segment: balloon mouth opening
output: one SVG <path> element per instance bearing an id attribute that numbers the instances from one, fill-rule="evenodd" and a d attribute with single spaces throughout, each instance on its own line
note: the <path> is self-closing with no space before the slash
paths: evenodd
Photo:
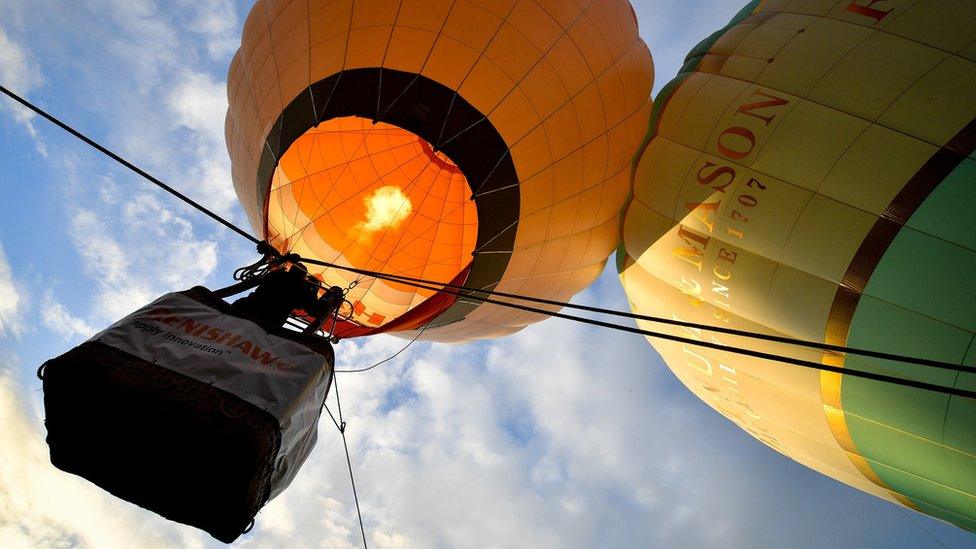
<path id="1" fill-rule="evenodd" d="M 439 285 L 462 282 L 470 267 L 478 238 L 478 212 L 467 177 L 449 157 L 421 137 L 401 127 L 356 116 L 333 118 L 309 129 L 289 146 L 274 168 L 267 205 L 267 238 L 277 249 L 357 269 L 432 281 Z M 325 284 L 349 288 L 347 298 L 352 305 L 341 312 L 354 326 L 379 329 L 396 322 L 399 330 L 419 327 L 452 303 L 435 291 L 361 275 L 344 270 L 309 265 L 310 273 Z"/>

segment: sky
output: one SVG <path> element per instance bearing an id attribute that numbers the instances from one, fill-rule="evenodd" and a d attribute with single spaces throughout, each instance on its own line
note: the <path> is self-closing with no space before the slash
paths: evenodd
<path id="1" fill-rule="evenodd" d="M 392 362 L 365 374 L 339 374 L 341 396 L 368 540 L 371 547 L 797 547 L 976 547 L 976 537 L 918 513 L 900 509 L 804 468 L 757 442 L 684 389 L 642 337 L 602 331 L 552 318 L 505 339 L 458 346 L 417 343 Z M 234 268 L 256 259 L 251 245 L 5 99 L 0 101 L 0 385 L 0 547 L 219 547 L 207 534 L 163 519 L 104 493 L 86 481 L 54 469 L 47 460 L 38 366 L 163 293 L 197 285 L 224 286 Z M 250 2 L 225 0 L 0 0 L 0 82 L 43 106 L 147 170 L 242 226 L 247 223 L 233 193 L 223 135 L 226 75 Z M 327 418 L 320 425 L 319 444 L 291 487 L 259 513 L 255 529 L 236 543 L 243 547 L 357 547 L 361 541 L 340 437 Z M 726 23 L 741 6 L 740 0 L 636 0 L 641 32 L 655 59 L 656 91 L 674 75 L 691 46 Z M 338 368 L 362 367 L 392 355 L 405 341 L 383 335 L 365 342 L 345 341 L 337 345 Z M 612 266 L 577 302 L 624 310 L 628 306 Z"/>

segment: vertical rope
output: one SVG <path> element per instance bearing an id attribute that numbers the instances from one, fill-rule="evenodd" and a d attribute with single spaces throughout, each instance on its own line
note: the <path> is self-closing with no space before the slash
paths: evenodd
<path id="1" fill-rule="evenodd" d="M 894 503 L 890 504 L 897 509 L 901 514 L 907 518 L 919 529 L 943 547 L 949 549 L 949 546 L 937 537 L 931 532 L 914 519 L 914 518 L 899 505 Z"/>
<path id="2" fill-rule="evenodd" d="M 346 423 L 343 419 L 337 378 L 333 371 L 333 383 L 335 387 L 335 392 L 339 418 L 338 422 L 327 405 L 323 404 L 323 406 L 329 414 L 341 435 L 342 439 L 351 483 L 364 549 L 368 548 L 358 495 L 349 451 L 345 433 Z"/>

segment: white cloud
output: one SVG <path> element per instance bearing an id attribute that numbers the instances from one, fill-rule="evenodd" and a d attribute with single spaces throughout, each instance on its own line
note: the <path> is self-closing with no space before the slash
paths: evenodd
<path id="1" fill-rule="evenodd" d="M 19 44 L 14 42 L 4 29 L 0 26 L 0 78 L 5 86 L 15 92 L 22 95 L 28 93 L 40 85 L 43 81 L 39 68 L 29 52 Z M 14 114 L 19 120 L 28 120 L 32 115 L 26 110 L 17 110 Z"/>
<path id="2" fill-rule="evenodd" d="M 181 79 L 173 89 L 169 96 L 169 106 L 176 113 L 181 124 L 198 132 L 205 135 L 209 140 L 223 142 L 224 137 L 223 124 L 228 105 L 226 94 L 226 83 L 222 81 L 217 81 L 208 74 L 188 72 Z"/>
<path id="3" fill-rule="evenodd" d="M 186 183 L 183 187 L 192 195 L 205 197 L 207 206 L 224 214 L 231 212 L 236 204 L 237 199 L 230 176 L 230 164 L 224 143 L 224 117 L 228 107 L 226 91 L 226 82 L 217 80 L 205 73 L 188 71 L 183 73 L 167 97 L 167 104 L 174 117 L 182 127 L 191 132 L 192 138 L 183 148 L 188 158 L 193 159 L 190 170 L 180 178 Z"/>
<path id="4" fill-rule="evenodd" d="M 201 547 L 203 536 L 148 515 L 131 505 L 111 497 L 82 479 L 58 471 L 49 464 L 47 449 L 41 435 L 43 427 L 21 396 L 25 391 L 4 364 L 0 366 L 0 446 L 3 450 L 3 458 L 0 462 L 0 546 L 12 549 L 40 547 L 130 547 L 134 548 L 179 547 Z"/>
<path id="5" fill-rule="evenodd" d="M 41 320 L 45 327 L 59 334 L 66 339 L 87 339 L 96 333 L 97 329 L 84 320 L 73 315 L 60 303 L 56 300 L 52 291 L 46 292 L 42 301 L 40 310 Z"/>
<path id="6" fill-rule="evenodd" d="M 36 0 L 26 7 L 13 0 L 9 8 L 19 14 L 25 28 L 43 27 L 45 36 L 59 36 L 57 43 L 36 39 L 28 44 L 52 71 L 72 73 L 72 88 L 84 97 L 84 110 L 70 119 L 84 132 L 223 215 L 242 218 L 233 189 L 223 133 L 227 103 L 224 76 L 230 56 L 239 44 L 240 28 L 234 5 L 226 0 L 162 3 L 152 0 L 94 0 L 90 2 L 66 4 L 52 0 Z M 0 61 L 4 55 L 16 57 L 15 67 L 30 67 L 31 58 L 25 46 L 7 51 L 0 47 Z M 64 50 L 64 43 L 83 48 L 78 54 Z M 24 30 L 25 43 L 35 35 Z M 76 21 L 88 21 L 92 24 L 78 25 Z M 16 73 L 28 75 L 22 68 Z"/>
<path id="7" fill-rule="evenodd" d="M 123 67 L 141 93 L 147 93 L 160 86 L 165 86 L 170 82 L 172 68 L 191 60 L 179 58 L 180 37 L 161 12 L 159 3 L 152 0 L 96 0 L 76 9 L 107 19 L 107 23 L 83 31 L 93 30 L 113 57 L 124 62 Z"/>
<path id="8" fill-rule="evenodd" d="M 91 304 L 86 315 L 80 316 L 66 309 L 51 291 L 46 292 L 41 309 L 41 319 L 45 326 L 66 338 L 88 337 L 104 324 L 115 321 L 166 292 L 185 289 L 205 282 L 217 267 L 218 253 L 216 240 L 198 238 L 190 221 L 164 206 L 153 193 L 130 195 L 124 199 L 93 204 L 90 208 L 76 208 L 70 218 L 69 234 L 81 261 L 81 270 L 93 282 Z"/>
<path id="9" fill-rule="evenodd" d="M 0 27 L 0 83 L 15 93 L 23 97 L 28 95 L 43 83 L 43 77 L 37 64 L 30 53 L 26 48 L 12 40 L 4 28 Z M 32 112 L 15 103 L 5 96 L 0 103 L 5 111 L 24 127 L 35 142 L 38 152 L 43 156 L 47 156 L 47 149 L 45 143 L 41 140 L 33 123 L 35 116 Z"/>
<path id="10" fill-rule="evenodd" d="M 106 47 L 120 73 L 112 75 L 117 84 L 110 90 L 105 90 L 105 105 L 112 110 L 105 118 L 114 135 L 121 137 L 121 149 L 134 160 L 209 208 L 225 216 L 239 216 L 236 195 L 230 178 L 230 164 L 224 141 L 224 117 L 228 106 L 223 68 L 238 45 L 240 30 L 231 5 L 224 1 L 182 2 L 188 26 L 177 26 L 156 2 L 142 0 L 103 0 L 91 3 L 90 10 L 110 13 L 116 27 L 113 32 L 105 34 Z M 201 58 L 199 37 L 204 37 L 206 55 L 221 62 L 220 79 L 212 76 L 208 59 Z"/>
<path id="11" fill-rule="evenodd" d="M 227 0 L 194 0 L 190 2 L 181 0 L 180 5 L 190 10 L 192 14 L 188 27 L 206 43 L 207 52 L 213 60 L 224 60 L 234 53 L 240 44 L 240 34 L 238 24 L 238 18 L 233 4 Z"/>
<path id="12" fill-rule="evenodd" d="M 86 45 L 82 56 L 65 59 L 55 44 L 40 42 L 47 60 L 55 68 L 75 70 L 79 63 L 87 65 L 75 84 L 94 100 L 85 102 L 87 121 L 78 124 L 83 130 L 220 213 L 234 217 L 237 209 L 223 137 L 223 119 L 227 103 L 224 82 L 209 75 L 185 29 L 176 24 L 170 11 L 152 0 L 98 0 L 90 3 L 62 5 L 40 0 L 47 7 L 27 10 L 15 2 L 26 30 L 39 24 L 68 41 Z M 82 315 L 67 309 L 52 292 L 46 295 L 41 321 L 65 337 L 79 336 L 120 317 L 162 293 L 203 283 L 215 271 L 218 260 L 216 240 L 202 236 L 215 228 L 195 229 L 193 223 L 199 214 L 162 196 L 145 182 L 129 176 L 122 182 L 105 170 L 107 160 L 95 156 L 93 161 L 68 153 L 55 159 L 62 176 L 68 234 L 81 260 L 80 269 L 92 282 L 91 305 Z M 217 30 L 215 21 L 223 13 L 233 15 L 233 7 L 219 2 L 185 3 L 179 17 L 194 21 L 192 27 L 203 33 Z M 223 23 L 239 34 L 236 19 Z M 220 41 L 231 30 L 223 29 L 213 39 Z M 77 20 L 98 21 L 93 25 L 77 26 Z"/>
<path id="13" fill-rule="evenodd" d="M 116 31 L 105 36 L 108 50 L 117 66 L 124 69 L 124 73 L 114 75 L 118 85 L 107 93 L 111 114 L 106 120 L 116 135 L 122 136 L 122 150 L 184 192 L 222 215 L 231 216 L 237 213 L 236 197 L 230 177 L 230 165 L 224 142 L 224 118 L 227 108 L 226 83 L 223 78 L 226 62 L 239 44 L 240 29 L 232 6 L 225 1 L 181 2 L 189 25 L 177 26 L 157 2 L 142 0 L 102 0 L 91 4 L 90 10 L 110 12 L 116 26 Z M 220 79 L 211 75 L 209 61 L 201 57 L 199 37 L 204 37 L 206 55 L 221 62 Z"/>
<path id="14" fill-rule="evenodd" d="M 0 336 L 10 335 L 17 336 L 22 332 L 23 328 L 21 314 L 24 307 L 24 299 L 14 279 L 13 274 L 2 245 L 0 245 Z"/>
<path id="15" fill-rule="evenodd" d="M 460 346 L 415 345 L 402 359 L 365 374 L 341 375 L 339 380 L 351 451 L 370 545 L 380 547 L 487 547 L 519 545 L 529 547 L 658 546 L 706 546 L 730 539 L 737 513 L 732 510 L 719 517 L 703 511 L 735 500 L 738 488 L 715 478 L 729 463 L 720 456 L 700 468 L 679 453 L 702 434 L 691 429 L 685 403 L 666 402 L 653 374 L 634 357 L 653 358 L 643 339 L 614 336 L 552 320 L 504 340 Z M 261 548 L 283 545 L 314 546 L 324 537 L 337 546 L 355 546 L 359 535 L 340 438 L 326 415 L 321 424 L 319 446 L 291 488 L 261 512 L 249 542 Z M 341 368 L 369 365 L 397 351 L 405 342 L 383 338 L 360 343 L 343 341 L 337 348 Z M 341 500 L 342 506 L 325 506 L 324 500 Z"/>

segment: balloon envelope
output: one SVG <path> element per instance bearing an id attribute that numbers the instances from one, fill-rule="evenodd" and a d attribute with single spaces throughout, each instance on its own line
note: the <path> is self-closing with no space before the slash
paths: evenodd
<path id="1" fill-rule="evenodd" d="M 618 214 L 629 193 L 629 161 L 645 133 L 653 71 L 650 53 L 639 37 L 635 14 L 627 0 L 588 2 L 498 0 L 258 0 L 246 20 L 241 48 L 232 64 L 228 80 L 230 106 L 226 127 L 235 187 L 253 227 L 279 250 L 343 265 L 397 275 L 565 300 L 586 287 L 600 274 L 618 239 Z M 342 337 L 386 331 L 411 331 L 427 325 L 426 338 L 453 341 L 508 334 L 542 317 L 312 265 L 311 272 L 328 284 L 351 288 L 350 321 L 338 329 Z"/>
<path id="2" fill-rule="evenodd" d="M 647 314 L 976 366 L 976 285 L 976 218 L 971 211 L 976 195 L 976 3 L 968 1 L 781 0 L 750 3 L 732 23 L 694 48 L 681 72 L 657 97 L 649 137 L 637 158 L 633 199 L 627 209 L 617 266 L 634 310 Z M 972 400 L 651 339 L 671 369 L 699 397 L 766 445 L 846 484 L 976 531 L 976 404 Z M 976 375 L 756 342 L 714 333 L 644 324 L 648 328 L 852 368 L 975 390 Z"/>

